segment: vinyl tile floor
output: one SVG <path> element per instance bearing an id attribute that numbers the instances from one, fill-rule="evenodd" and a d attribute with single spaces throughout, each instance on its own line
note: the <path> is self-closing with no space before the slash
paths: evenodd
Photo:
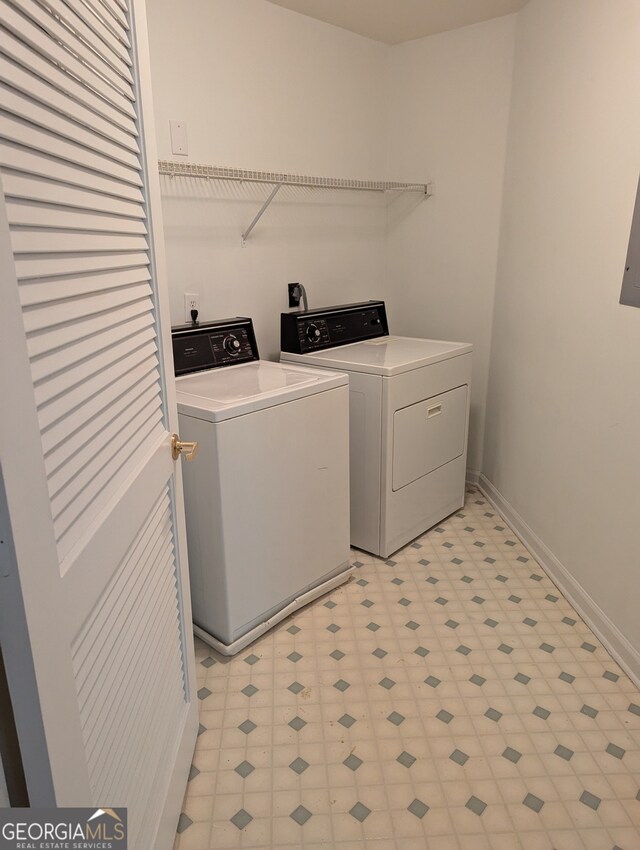
<path id="1" fill-rule="evenodd" d="M 640 850 L 640 693 L 480 492 L 468 487 L 466 507 L 385 561 L 354 550 L 355 578 L 293 615 L 230 661 L 196 641 L 200 729 L 174 850 L 241 848 L 372 850 Z"/>

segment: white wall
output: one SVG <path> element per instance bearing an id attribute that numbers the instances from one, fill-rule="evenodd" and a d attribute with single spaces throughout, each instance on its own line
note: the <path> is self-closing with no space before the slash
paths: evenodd
<path id="1" fill-rule="evenodd" d="M 640 4 L 635 0 L 531 0 L 518 17 L 512 108 L 487 412 L 484 472 L 493 484 L 634 647 L 640 663 L 638 488 L 640 477 L 639 422 L 640 310 L 618 304 L 640 161 L 640 49 Z"/>
<path id="2" fill-rule="evenodd" d="M 388 147 L 388 176 L 400 180 L 430 179 L 436 182 L 436 195 L 413 209 L 411 198 L 402 199 L 389 208 L 389 224 L 386 295 L 395 333 L 467 341 L 474 343 L 473 386 L 468 465 L 473 471 L 481 468 L 485 408 L 505 154 L 510 97 L 515 16 L 510 16 L 395 46 L 389 51 L 387 89 Z"/>
<path id="3" fill-rule="evenodd" d="M 385 164 L 383 93 L 386 46 L 259 0 L 191 0 L 181 5 L 172 0 L 153 0 L 148 7 L 155 115 L 160 159 L 181 159 L 170 152 L 169 120 L 183 120 L 187 123 L 190 162 L 326 176 L 381 179 Z M 311 306 L 382 297 L 386 216 L 383 197 L 361 193 L 284 189 L 256 227 L 245 247 L 241 247 L 240 235 L 253 218 L 270 189 L 264 186 L 162 177 L 163 203 L 172 322 L 183 322 L 183 292 L 195 292 L 201 295 L 201 319 L 245 314 L 254 318 L 262 357 L 276 358 L 279 353 L 279 313 L 287 309 L 286 284 L 294 280 L 306 284 Z"/>
<path id="4" fill-rule="evenodd" d="M 177 14 L 170 0 L 154 0 L 148 8 L 159 157 L 181 159 L 170 152 L 169 120 L 184 120 L 188 127 L 189 161 L 321 175 L 437 181 L 437 196 L 426 202 L 411 194 L 394 200 L 360 193 L 282 189 L 243 249 L 239 238 L 269 192 L 267 187 L 163 177 L 162 186 L 172 322 L 183 322 L 183 292 L 199 292 L 202 318 L 247 315 L 254 317 L 262 356 L 276 358 L 279 350 L 279 312 L 287 309 L 286 283 L 299 280 L 307 286 L 312 306 L 381 297 L 387 300 L 393 332 L 472 341 L 476 347 L 468 466 L 480 469 L 513 45 L 514 15 L 391 48 L 259 0 L 192 0 Z"/>

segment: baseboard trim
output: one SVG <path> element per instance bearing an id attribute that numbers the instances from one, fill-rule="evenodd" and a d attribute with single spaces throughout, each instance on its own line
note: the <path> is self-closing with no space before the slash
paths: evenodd
<path id="1" fill-rule="evenodd" d="M 481 474 L 478 470 L 468 469 L 466 471 L 466 483 L 477 486 L 479 484 L 480 474 Z"/>
<path id="2" fill-rule="evenodd" d="M 571 603 L 577 612 L 635 684 L 640 688 L 640 651 L 635 648 L 545 544 L 491 482 L 480 472 L 478 480 L 478 486 L 484 495 L 500 514 L 533 555 L 552 581 Z"/>

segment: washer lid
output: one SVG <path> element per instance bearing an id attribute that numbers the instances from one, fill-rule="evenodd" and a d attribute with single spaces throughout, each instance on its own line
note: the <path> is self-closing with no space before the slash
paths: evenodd
<path id="1" fill-rule="evenodd" d="M 302 355 L 282 354 L 283 360 L 328 367 L 328 368 L 370 373 L 385 376 L 392 376 L 471 352 L 474 347 L 467 343 L 394 336 L 385 336 L 373 340 L 359 342 Z"/>
<path id="2" fill-rule="evenodd" d="M 219 369 L 213 369 L 176 378 L 178 412 L 214 422 L 221 421 L 267 408 L 340 386 L 348 384 L 348 376 L 344 374 L 263 361 L 257 361 Z"/>

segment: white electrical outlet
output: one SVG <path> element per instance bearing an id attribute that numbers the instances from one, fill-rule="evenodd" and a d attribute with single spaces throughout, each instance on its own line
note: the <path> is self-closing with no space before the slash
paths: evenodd
<path id="1" fill-rule="evenodd" d="M 199 310 L 199 294 L 193 293 L 184 293 L 185 322 L 192 323 L 191 310 Z"/>

